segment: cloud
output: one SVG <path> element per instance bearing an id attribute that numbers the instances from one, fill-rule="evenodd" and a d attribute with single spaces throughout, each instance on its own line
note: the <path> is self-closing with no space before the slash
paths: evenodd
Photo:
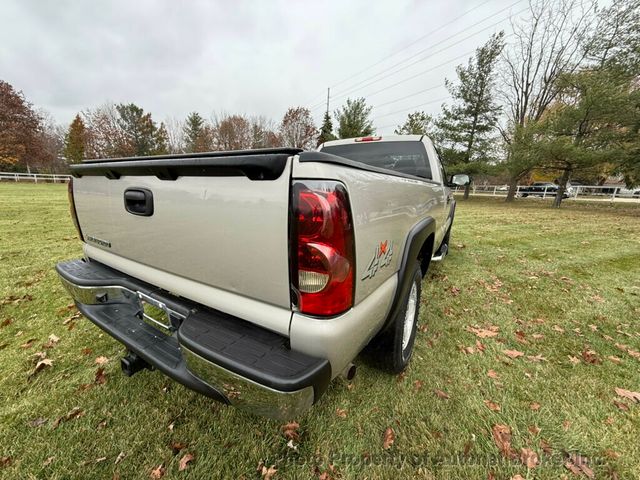
<path id="1" fill-rule="evenodd" d="M 20 89 L 38 107 L 48 110 L 60 123 L 68 123 L 78 111 L 110 101 L 133 102 L 152 112 L 155 118 L 182 117 L 194 109 L 206 116 L 222 111 L 246 113 L 279 119 L 289 105 L 319 106 L 312 111 L 319 120 L 327 86 L 333 86 L 336 98 L 332 110 L 350 96 L 365 96 L 374 109 L 377 127 L 400 122 L 407 112 L 383 115 L 442 97 L 447 91 L 441 86 L 445 77 L 454 78 L 456 64 L 464 62 L 464 57 L 440 67 L 435 67 L 480 45 L 498 26 L 390 76 L 394 69 L 374 77 L 376 73 L 431 45 L 447 46 L 464 35 L 496 22 L 497 17 L 472 28 L 474 23 L 508 6 L 510 2 L 492 0 L 477 8 L 478 3 L 457 1 L 426 2 L 403 0 L 392 2 L 351 1 L 303 2 L 293 1 L 241 2 L 123 0 L 86 2 L 68 1 L 4 0 L 0 5 L 0 18 L 5 19 L 0 35 L 0 77 Z M 475 12 L 404 50 L 406 45 L 473 8 Z M 357 76 L 358 71 L 399 50 L 400 54 Z M 434 85 L 434 90 L 399 102 L 394 100 Z M 434 112 L 440 108 L 437 102 L 422 109 Z M 393 88 L 393 84 L 414 75 L 415 78 Z M 458 31 L 460 36 L 445 40 Z"/>

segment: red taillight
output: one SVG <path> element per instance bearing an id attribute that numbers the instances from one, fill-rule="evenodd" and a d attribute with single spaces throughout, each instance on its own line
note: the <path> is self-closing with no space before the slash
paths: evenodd
<path id="1" fill-rule="evenodd" d="M 293 237 L 292 254 L 292 283 L 297 296 L 299 310 L 303 313 L 321 316 L 332 316 L 344 312 L 353 306 L 355 260 L 353 227 L 349 202 L 345 187 L 340 183 L 332 181 L 305 181 L 295 181 L 292 187 L 293 199 L 292 233 Z"/>
<path id="2" fill-rule="evenodd" d="M 378 136 L 377 137 L 369 136 L 367 137 L 363 137 L 357 138 L 356 137 L 355 142 L 365 142 L 378 141 L 382 139 L 382 137 Z"/>
<path id="3" fill-rule="evenodd" d="M 77 216 L 76 208 L 74 199 L 73 186 L 73 178 L 70 178 L 68 184 L 68 198 L 69 202 L 70 212 L 72 219 L 81 241 L 85 241 L 84 240 L 82 233 Z"/>

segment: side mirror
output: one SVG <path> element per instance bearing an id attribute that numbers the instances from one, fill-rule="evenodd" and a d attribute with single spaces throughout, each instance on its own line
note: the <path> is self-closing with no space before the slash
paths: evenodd
<path id="1" fill-rule="evenodd" d="M 452 176 L 451 175 L 449 185 L 455 187 L 463 187 L 469 185 L 471 180 L 468 174 L 457 174 Z"/>

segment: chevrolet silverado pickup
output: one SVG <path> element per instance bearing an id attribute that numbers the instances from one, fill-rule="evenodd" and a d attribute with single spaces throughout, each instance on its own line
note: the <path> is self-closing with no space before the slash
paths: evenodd
<path id="1" fill-rule="evenodd" d="M 81 313 L 127 348 L 120 365 L 127 376 L 152 367 L 199 393 L 255 413 L 278 418 L 293 418 L 317 402 L 335 376 L 355 374 L 353 359 L 369 344 L 375 353 L 375 360 L 391 372 L 402 372 L 411 358 L 420 306 L 421 281 L 432 261 L 444 258 L 456 207 L 435 146 L 426 135 L 357 138 L 324 143 L 316 152 L 288 148 L 84 161 L 71 167 L 72 180 L 69 184 L 70 211 L 83 246 L 84 257 L 57 264 L 57 272 Z"/>

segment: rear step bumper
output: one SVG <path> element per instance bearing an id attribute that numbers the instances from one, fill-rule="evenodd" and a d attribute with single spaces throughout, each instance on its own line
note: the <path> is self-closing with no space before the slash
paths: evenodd
<path id="1" fill-rule="evenodd" d="M 331 367 L 326 359 L 315 358 L 289 349 L 286 338 L 245 321 L 178 297 L 94 261 L 74 260 L 57 264 L 56 269 L 63 284 L 73 298 L 82 314 L 149 364 L 187 387 L 217 400 L 254 413 L 280 419 L 289 419 L 308 409 L 325 392 L 331 377 Z M 152 305 L 155 317 L 144 313 L 151 311 L 144 305 Z"/>

